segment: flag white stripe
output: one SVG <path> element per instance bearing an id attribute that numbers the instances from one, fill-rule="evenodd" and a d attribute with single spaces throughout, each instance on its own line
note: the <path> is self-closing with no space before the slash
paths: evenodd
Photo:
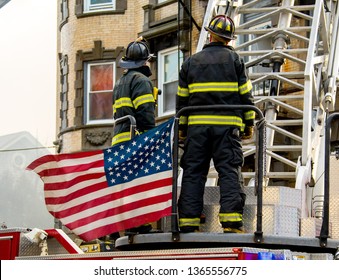
<path id="1" fill-rule="evenodd" d="M 62 222 L 66 224 L 85 218 L 110 209 L 131 203 L 133 203 L 146 198 L 156 197 L 165 194 L 171 193 L 172 189 L 172 188 L 171 184 L 170 186 L 166 186 L 159 188 L 124 197 L 121 199 L 116 199 L 89 209 L 79 212 L 76 214 L 69 216 L 66 217 L 62 219 Z"/>
<path id="2" fill-rule="evenodd" d="M 77 191 L 85 188 L 92 185 L 97 184 L 104 182 L 106 182 L 106 177 L 105 175 L 99 178 L 83 181 L 73 185 L 72 187 L 65 189 L 49 190 L 45 190 L 44 195 L 45 193 L 45 198 L 57 198 L 70 195 L 75 192 Z"/>
<path id="3" fill-rule="evenodd" d="M 87 203 L 97 198 L 100 198 L 107 195 L 111 194 L 112 192 L 111 188 L 107 187 L 107 188 L 84 195 L 80 197 L 76 197 L 76 198 L 67 202 L 60 204 L 55 204 L 57 205 L 52 204 L 48 204 L 47 207 L 49 211 L 54 212 L 58 212 Z"/>
<path id="4" fill-rule="evenodd" d="M 106 181 L 106 177 L 105 175 L 101 177 L 100 178 L 88 180 L 75 184 L 72 186 L 66 189 L 52 190 L 45 190 L 45 197 L 47 198 L 51 198 L 55 197 L 57 198 L 67 196 L 90 185 L 101 183 Z M 150 177 L 146 176 L 145 177 L 141 177 L 136 179 L 131 182 L 131 185 L 127 184 L 119 184 L 121 185 L 125 185 L 123 189 L 127 189 L 136 185 L 140 185 L 149 182 L 149 178 Z M 156 180 L 160 180 L 173 175 L 168 173 L 173 171 L 168 171 L 166 172 L 158 173 L 156 176 Z M 117 189 L 120 191 L 117 187 L 118 185 L 112 187 L 108 187 L 111 191 L 109 192 L 114 193 Z M 153 176 L 155 175 L 151 175 L 149 176 Z M 95 198 L 97 197 L 93 197 L 91 198 Z"/>
<path id="5" fill-rule="evenodd" d="M 172 140 L 168 131 L 175 120 L 171 118 L 168 122 L 144 133 L 142 137 L 138 137 L 121 145 L 108 149 L 89 152 L 44 156 L 31 163 L 27 168 L 38 174 L 44 183 L 46 206 L 53 216 L 58 218 L 66 226 L 81 238 L 87 241 L 109 234 L 114 230 L 123 230 L 156 220 L 171 213 L 172 195 L 172 180 L 171 159 L 171 145 L 167 142 Z M 133 173 L 124 166 L 123 158 L 117 154 L 133 159 Z M 105 173 L 105 166 L 114 172 Z M 154 154 L 145 153 L 153 150 Z M 139 144 L 133 147 L 134 142 Z M 160 141 L 159 143 L 155 145 L 155 141 Z M 106 158 L 107 151 L 110 156 Z M 147 157 L 151 156 L 150 162 Z"/>
<path id="6" fill-rule="evenodd" d="M 91 174 L 104 173 L 104 167 L 98 167 L 96 168 L 92 168 L 88 170 L 77 172 L 74 171 L 74 172 L 66 174 L 49 176 L 47 177 L 43 177 L 43 180 L 45 184 L 62 183 L 70 181 L 73 179 L 77 178 L 76 177 L 88 174 Z"/>
<path id="7" fill-rule="evenodd" d="M 78 254 L 84 254 L 84 253 L 73 241 L 63 230 L 59 229 L 55 229 L 58 233 L 59 234 L 63 237 L 63 239 L 67 241 L 68 245 L 69 245 L 76 251 L 77 251 Z"/>
<path id="8" fill-rule="evenodd" d="M 161 211 L 166 208 L 171 206 L 171 200 L 139 208 L 126 212 L 95 221 L 91 223 L 85 225 L 74 229 L 73 231 L 77 234 L 80 235 L 99 227 L 115 223 L 118 223 L 123 221 L 127 219 L 134 218 L 142 215 L 154 212 Z"/>
<path id="9" fill-rule="evenodd" d="M 50 161 L 46 163 L 40 165 L 34 168 L 34 172 L 38 173 L 42 171 L 50 169 L 66 167 L 80 165 L 85 164 L 89 164 L 95 162 L 99 160 L 103 160 L 105 158 L 104 157 L 103 153 L 99 153 L 94 155 L 78 158 L 71 158 L 58 161 L 54 160 L 55 161 Z"/>
<path id="10" fill-rule="evenodd" d="M 122 189 L 125 190 L 141 184 L 149 182 L 148 176 L 143 178 L 139 178 L 127 184 L 117 185 L 112 187 L 108 187 L 88 194 L 74 199 L 68 202 L 62 204 L 54 205 L 47 205 L 48 210 L 52 212 L 57 212 L 65 210 L 88 202 L 116 192 L 120 192 Z M 52 196 L 49 197 L 54 197 L 58 198 L 66 195 L 62 192 L 66 190 L 58 190 L 54 191 L 48 191 L 48 194 Z M 157 173 L 157 181 L 162 179 L 167 178 L 172 175 L 172 171 L 165 171 L 167 172 Z M 69 193 L 75 192 L 71 188 Z"/>

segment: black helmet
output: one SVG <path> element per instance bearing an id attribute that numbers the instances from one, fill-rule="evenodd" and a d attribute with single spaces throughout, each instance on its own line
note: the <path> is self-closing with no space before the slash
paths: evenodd
<path id="1" fill-rule="evenodd" d="M 135 41 L 131 42 L 127 47 L 125 56 L 120 59 L 119 65 L 124 68 L 130 69 L 137 68 L 141 67 L 145 62 L 154 56 L 150 53 L 148 45 L 146 41 L 141 37 L 140 37 Z"/>
<path id="2" fill-rule="evenodd" d="M 233 21 L 230 17 L 223 15 L 216 15 L 210 22 L 208 27 L 205 27 L 205 31 L 206 30 L 213 34 L 223 38 L 231 40 L 236 39 L 236 36 L 234 35 L 235 31 L 235 25 Z"/>

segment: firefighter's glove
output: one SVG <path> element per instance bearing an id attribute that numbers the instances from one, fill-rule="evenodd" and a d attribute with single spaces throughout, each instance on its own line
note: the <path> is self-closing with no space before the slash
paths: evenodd
<path id="1" fill-rule="evenodd" d="M 179 131 L 178 135 L 179 139 L 179 145 L 183 145 L 186 139 L 187 135 L 186 131 L 180 130 Z"/>
<path id="2" fill-rule="evenodd" d="M 245 130 L 241 137 L 242 140 L 247 140 L 252 138 L 254 134 L 254 126 L 247 126 L 246 125 Z"/>

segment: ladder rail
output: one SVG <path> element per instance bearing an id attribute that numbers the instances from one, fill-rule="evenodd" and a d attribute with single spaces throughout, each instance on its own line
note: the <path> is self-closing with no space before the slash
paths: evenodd
<path id="1" fill-rule="evenodd" d="M 207 40 L 208 31 L 203 27 L 209 26 L 208 25 L 211 20 L 213 16 L 213 14 L 212 12 L 214 8 L 217 4 L 218 0 L 209 0 L 208 3 L 205 14 L 201 31 L 200 30 L 200 35 L 197 48 L 197 52 L 201 50 L 202 50 L 203 47 Z"/>
<path id="2" fill-rule="evenodd" d="M 316 0 L 314 5 L 296 5 L 294 0 L 274 1 L 233 1 L 228 13 L 231 14 L 236 24 L 236 33 L 238 39 L 234 44 L 235 50 L 244 58 L 254 89 L 255 104 L 265 110 L 265 118 L 267 122 L 267 145 L 271 152 L 275 150 L 274 146 L 283 146 L 279 143 L 275 143 L 275 139 L 281 136 L 288 138 L 291 146 L 302 143 L 300 151 L 292 150 L 296 154 L 293 160 L 297 164 L 287 164 L 286 169 L 290 170 L 291 165 L 298 166 L 298 161 L 303 166 L 308 168 L 310 159 L 320 157 L 315 153 L 320 153 L 317 142 L 321 139 L 323 128 L 321 122 L 323 118 L 321 102 L 323 97 L 324 67 L 329 64 L 328 75 L 330 79 L 328 85 L 328 91 L 332 95 L 327 105 L 333 108 L 336 93 L 338 74 L 332 69 L 339 69 L 339 56 L 335 54 L 336 47 L 333 45 L 339 45 L 339 37 L 336 33 L 330 38 L 330 21 L 333 17 L 332 30 L 339 27 L 338 2 L 332 1 Z M 225 9 L 226 1 L 209 0 L 204 20 L 205 27 L 217 12 Z M 197 51 L 201 49 L 207 38 L 207 31 L 203 30 L 200 35 Z M 273 80 L 278 87 L 272 96 L 267 93 L 267 85 L 271 84 Z M 291 119 L 277 120 L 279 114 L 282 110 L 292 116 Z M 267 168 L 266 172 L 272 172 L 270 154 L 268 152 L 266 162 Z M 262 42 L 272 40 L 273 48 L 261 48 Z M 330 2 L 334 5 L 330 5 L 333 14 L 329 14 L 325 4 Z M 293 65 L 294 69 L 282 69 L 287 62 Z M 314 123 L 314 115 L 317 114 L 320 124 Z M 298 27 L 291 21 L 295 19 L 299 20 Z M 275 160 L 283 162 L 282 157 L 276 156 Z M 285 92 L 281 92 L 280 85 L 284 85 Z M 297 132 L 297 123 L 300 125 L 301 132 Z M 274 62 L 277 66 L 275 71 L 273 67 Z M 270 22 L 270 27 L 264 24 Z M 298 174 L 296 167 L 296 182 Z M 282 125 L 288 127 L 283 130 Z M 296 127 L 290 131 L 289 127 Z M 332 40 L 337 44 L 331 44 Z"/>
<path id="3" fill-rule="evenodd" d="M 226 12 L 226 7 L 229 5 L 233 5 L 234 0 L 230 1 L 226 0 L 227 1 L 217 0 L 209 0 L 208 3 L 205 14 L 203 22 L 203 25 L 200 34 L 197 47 L 197 52 L 200 51 L 207 42 L 208 37 L 208 33 L 205 29 L 204 27 L 208 26 L 213 17 L 218 14 L 225 14 Z"/>
<path id="4" fill-rule="evenodd" d="M 319 96 L 320 85 L 316 84 L 315 74 L 316 64 L 319 64 L 318 60 L 313 59 L 317 56 L 323 57 L 323 55 L 318 55 L 317 48 L 318 37 L 322 34 L 324 38 L 327 35 L 324 24 L 321 19 L 325 19 L 321 16 L 324 12 L 323 0 L 317 0 L 315 7 L 314 12 L 310 37 L 310 42 L 306 61 L 305 72 L 305 76 L 304 105 L 303 109 L 305 117 L 304 116 L 303 135 L 303 140 L 304 146 L 301 157 L 302 165 L 306 165 L 307 160 L 312 156 L 312 147 L 318 146 L 313 144 L 312 138 L 317 141 L 318 137 L 312 137 L 312 111 L 314 106 L 319 106 L 319 104 L 314 104 L 315 98 Z M 318 135 L 321 132 L 317 131 Z M 320 29 L 318 27 L 321 25 Z"/>

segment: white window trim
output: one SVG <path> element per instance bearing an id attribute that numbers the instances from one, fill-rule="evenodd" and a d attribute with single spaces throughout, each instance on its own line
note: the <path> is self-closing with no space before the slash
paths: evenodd
<path id="1" fill-rule="evenodd" d="M 164 58 L 165 56 L 178 51 L 178 47 L 177 46 L 162 50 L 158 52 L 158 81 L 159 89 L 163 92 L 164 77 L 163 72 L 164 74 L 163 68 L 164 70 Z M 170 111 L 164 112 L 164 96 L 165 95 L 161 94 L 158 97 L 158 115 L 159 117 L 172 115 L 175 114 L 175 107 Z"/>
<path id="2" fill-rule="evenodd" d="M 90 99 L 89 101 L 90 83 L 90 67 L 94 65 L 112 64 L 113 70 L 113 88 L 114 88 L 116 76 L 116 66 L 115 62 L 111 61 L 113 62 L 95 62 L 87 63 L 86 70 L 86 81 L 85 92 L 86 96 L 85 101 L 85 121 L 86 125 L 93 124 L 113 124 L 113 115 L 111 120 L 107 119 L 97 120 L 90 120 L 89 117 L 89 107 Z"/>
<path id="3" fill-rule="evenodd" d="M 91 4 L 90 0 L 84 0 L 84 12 L 87 13 L 102 11 L 113 10 L 117 9 L 116 8 L 116 2 L 115 0 L 111 0 L 111 2 L 110 3 L 96 4 L 91 5 L 90 2 Z"/>

